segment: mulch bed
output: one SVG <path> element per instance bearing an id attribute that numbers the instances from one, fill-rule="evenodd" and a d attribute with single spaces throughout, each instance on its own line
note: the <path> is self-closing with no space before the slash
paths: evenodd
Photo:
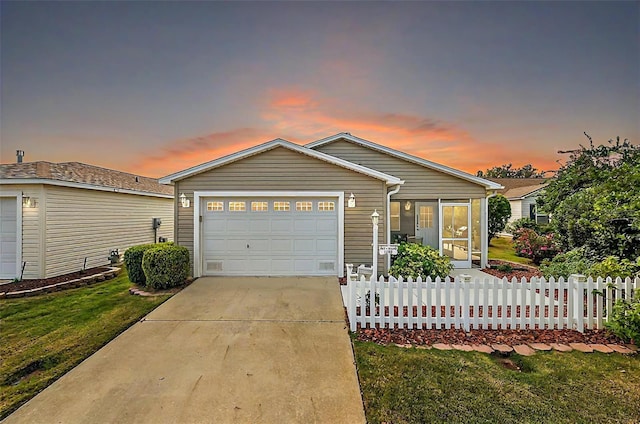
<path id="1" fill-rule="evenodd" d="M 484 272 L 500 278 L 506 277 L 510 280 L 514 277 L 518 279 L 524 278 L 529 279 L 533 277 L 542 277 L 542 273 L 537 268 L 527 265 L 504 261 L 496 260 L 488 260 L 488 267 L 481 270 Z M 509 265 L 514 269 L 510 272 L 506 272 L 493 268 L 501 265 Z"/>
<path id="2" fill-rule="evenodd" d="M 476 344 L 496 344 L 517 345 L 527 343 L 559 343 L 563 344 L 574 343 L 599 344 L 624 344 L 622 340 L 605 330 L 587 330 L 583 333 L 573 330 L 488 330 L 474 329 L 469 332 L 459 329 L 438 330 L 398 329 L 390 329 L 367 328 L 357 330 L 357 340 L 374 342 L 381 345 L 396 344 L 409 344 L 417 346 L 424 345 L 432 345 L 438 343 L 467 345 Z"/>
<path id="3" fill-rule="evenodd" d="M 11 292 L 29 290 L 44 287 L 85 277 L 90 276 L 104 272 L 109 271 L 109 268 L 103 267 L 94 268 L 49 278 L 45 279 L 27 279 L 20 281 L 0 284 L 0 292 L 5 292 L 9 293 Z"/>

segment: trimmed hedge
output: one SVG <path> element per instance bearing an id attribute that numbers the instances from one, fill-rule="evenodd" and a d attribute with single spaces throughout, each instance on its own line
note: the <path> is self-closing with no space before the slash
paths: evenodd
<path id="1" fill-rule="evenodd" d="M 127 269 L 130 281 L 136 284 L 144 286 L 146 284 L 146 280 L 142 265 L 144 253 L 148 250 L 156 247 L 173 244 L 171 241 L 166 243 L 148 244 L 133 246 L 126 250 L 124 254 L 124 262 Z"/>
<path id="2" fill-rule="evenodd" d="M 420 276 L 433 278 L 440 277 L 444 278 L 449 275 L 453 267 L 448 257 L 439 255 L 439 251 L 429 246 L 413 243 L 401 243 L 398 248 L 398 254 L 389 270 L 389 274 L 396 277 L 401 276 L 405 278 L 410 277 L 416 278 Z"/>
<path id="3" fill-rule="evenodd" d="M 142 266 L 146 279 L 146 286 L 155 289 L 164 289 L 174 287 L 183 284 L 187 278 L 189 273 L 189 252 L 187 248 L 175 245 L 165 245 L 146 250 L 143 255 Z"/>

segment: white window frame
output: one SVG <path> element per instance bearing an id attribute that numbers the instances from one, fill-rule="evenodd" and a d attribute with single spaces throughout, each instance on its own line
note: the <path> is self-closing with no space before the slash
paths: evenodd
<path id="1" fill-rule="evenodd" d="M 317 210 L 320 212 L 331 212 L 335 211 L 335 202 L 331 201 L 319 201 L 317 206 Z M 332 205 L 329 207 L 328 203 Z"/>
<path id="2" fill-rule="evenodd" d="M 390 201 L 390 205 L 389 209 L 390 213 L 389 215 L 390 221 L 390 230 L 396 232 L 401 231 L 401 202 L 399 201 Z M 392 206 L 394 205 L 397 204 L 398 209 L 397 214 L 394 214 L 392 210 Z M 394 218 L 397 218 L 397 223 L 398 223 L 397 227 L 393 227 L 393 222 Z"/>
<path id="3" fill-rule="evenodd" d="M 210 212 L 224 212 L 224 201 L 208 201 L 205 206 L 207 211 Z M 209 203 L 213 204 L 211 209 L 209 209 Z M 221 205 L 221 208 L 216 207 Z"/>
<path id="4" fill-rule="evenodd" d="M 296 201 L 295 210 L 298 212 L 312 212 L 313 210 L 313 202 L 311 201 Z"/>
<path id="5" fill-rule="evenodd" d="M 268 212 L 269 210 L 269 202 L 267 201 L 251 201 L 251 209 L 249 209 L 253 212 Z M 266 204 L 266 209 L 265 207 Z M 256 206 L 255 208 L 253 207 Z"/>
<path id="6" fill-rule="evenodd" d="M 344 200 L 345 196 L 344 192 L 332 191 L 194 191 L 193 242 L 194 277 L 198 277 L 202 276 L 202 239 L 201 241 L 203 223 L 202 222 L 202 199 L 211 197 L 218 198 L 273 198 L 273 200 L 280 200 L 277 198 L 291 198 L 295 197 L 318 198 L 334 198 L 337 204 L 338 230 L 338 242 L 337 263 L 338 277 L 344 277 Z"/>
<path id="7" fill-rule="evenodd" d="M 278 212 L 290 212 L 291 210 L 291 203 L 290 201 L 278 200 L 274 200 L 273 205 L 273 211 Z M 284 208 L 285 203 L 286 204 L 286 208 Z"/>

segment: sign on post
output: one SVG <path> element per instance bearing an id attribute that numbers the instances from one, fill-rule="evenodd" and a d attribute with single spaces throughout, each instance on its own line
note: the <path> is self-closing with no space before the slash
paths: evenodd
<path id="1" fill-rule="evenodd" d="M 398 253 L 398 244 L 383 244 L 379 245 L 379 254 L 382 255 L 390 254 L 395 255 Z"/>

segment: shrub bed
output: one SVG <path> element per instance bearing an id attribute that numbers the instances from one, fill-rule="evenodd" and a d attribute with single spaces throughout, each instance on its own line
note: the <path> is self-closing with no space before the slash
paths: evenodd
<path id="1" fill-rule="evenodd" d="M 130 281 L 136 284 L 143 286 L 146 284 L 146 277 L 142 267 L 143 257 L 144 254 L 147 250 L 161 246 L 173 244 L 171 241 L 166 243 L 148 244 L 133 246 L 126 250 L 124 254 L 124 262 L 127 269 Z"/>

